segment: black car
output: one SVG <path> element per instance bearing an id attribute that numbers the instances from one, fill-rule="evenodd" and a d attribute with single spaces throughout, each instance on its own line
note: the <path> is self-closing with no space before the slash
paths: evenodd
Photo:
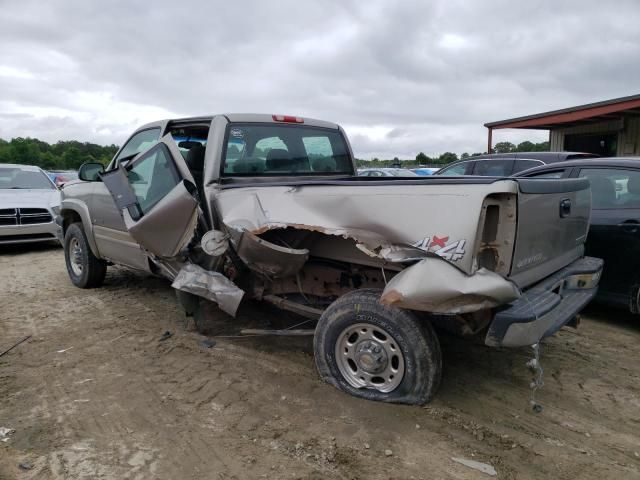
<path id="1" fill-rule="evenodd" d="M 435 175 L 454 176 L 465 175 L 488 176 L 510 176 L 522 171 L 538 166 L 570 160 L 579 159 L 598 158 L 598 155 L 589 153 L 573 152 L 514 152 L 512 153 L 486 154 L 473 156 L 466 159 L 455 162 L 439 170 Z"/>
<path id="2" fill-rule="evenodd" d="M 597 298 L 604 302 L 628 308 L 634 313 L 640 313 L 640 157 L 627 158 L 607 158 L 576 160 L 552 164 L 530 169 L 517 175 L 519 177 L 562 178 L 586 177 L 591 181 L 592 204 L 591 225 L 586 244 L 586 255 L 604 259 L 605 264 Z"/>

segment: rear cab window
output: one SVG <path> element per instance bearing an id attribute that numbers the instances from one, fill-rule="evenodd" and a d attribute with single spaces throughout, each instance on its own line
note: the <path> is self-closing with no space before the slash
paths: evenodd
<path id="1" fill-rule="evenodd" d="M 304 175 L 352 175 L 353 168 L 346 141 L 339 130 L 303 125 L 291 125 L 248 123 L 232 123 L 227 126 L 225 146 L 222 165 L 222 176 L 281 176 Z"/>

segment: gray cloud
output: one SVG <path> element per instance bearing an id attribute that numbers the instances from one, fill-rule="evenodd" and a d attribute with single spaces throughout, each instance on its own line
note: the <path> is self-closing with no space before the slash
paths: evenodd
<path id="1" fill-rule="evenodd" d="M 428 154 L 486 150 L 484 122 L 636 93 L 640 69 L 640 36 L 636 24 L 640 6 L 632 0 L 605 6 L 597 0 L 586 1 L 513 3 L 505 0 L 484 2 L 442 1 L 361 2 L 340 0 L 263 2 L 107 2 L 23 0 L 19 2 L 0 1 L 0 137 L 31 136 L 48 140 L 73 139 L 119 144 L 139 124 L 162 117 L 236 111 L 287 113 L 331 120 L 345 125 L 358 157 L 412 157 L 421 150 Z M 495 133 L 495 141 L 543 140 L 547 134 L 533 131 Z"/>

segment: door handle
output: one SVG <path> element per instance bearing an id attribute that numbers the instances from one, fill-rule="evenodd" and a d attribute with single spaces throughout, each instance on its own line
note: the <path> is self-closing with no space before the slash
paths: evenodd
<path id="1" fill-rule="evenodd" d="M 571 200 L 569 199 L 564 199 L 560 201 L 559 208 L 559 215 L 562 219 L 563 218 L 570 216 L 571 212 Z"/>
<path id="2" fill-rule="evenodd" d="M 640 222 L 636 220 L 627 220 L 617 225 L 619 227 L 624 231 L 630 233 L 634 233 L 638 232 L 639 229 L 640 231 Z"/>

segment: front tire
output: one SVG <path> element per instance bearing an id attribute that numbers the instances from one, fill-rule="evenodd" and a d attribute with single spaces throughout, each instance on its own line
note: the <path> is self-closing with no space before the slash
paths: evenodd
<path id="1" fill-rule="evenodd" d="M 322 379 L 351 395 L 371 400 L 398 403 L 421 405 L 431 401 L 439 386 L 442 369 L 442 360 L 439 342 L 431 324 L 426 320 L 419 319 L 413 312 L 379 304 L 381 291 L 376 289 L 363 289 L 351 292 L 339 298 L 326 309 L 317 325 L 314 338 L 314 349 L 316 365 Z"/>
<path id="2" fill-rule="evenodd" d="M 73 223 L 68 228 L 65 234 L 64 241 L 65 261 L 68 273 L 71 280 L 74 285 L 81 288 L 92 288 L 102 286 L 106 273 L 107 266 L 105 262 L 97 258 L 90 249 L 87 238 L 81 223 Z"/>

